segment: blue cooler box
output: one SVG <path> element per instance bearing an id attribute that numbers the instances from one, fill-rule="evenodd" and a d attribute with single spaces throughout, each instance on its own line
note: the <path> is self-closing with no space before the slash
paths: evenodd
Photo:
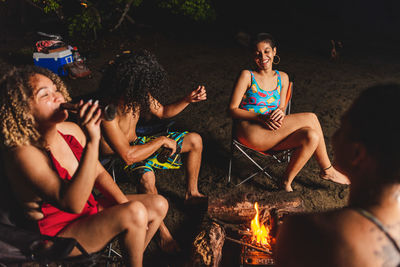
<path id="1" fill-rule="evenodd" d="M 46 68 L 61 76 L 63 76 L 67 75 L 67 74 L 66 70 L 65 72 L 63 66 L 66 64 L 73 62 L 73 58 L 72 53 L 69 49 L 65 49 L 67 50 L 62 51 L 45 54 L 46 53 L 33 53 L 34 64 L 38 66 Z"/>

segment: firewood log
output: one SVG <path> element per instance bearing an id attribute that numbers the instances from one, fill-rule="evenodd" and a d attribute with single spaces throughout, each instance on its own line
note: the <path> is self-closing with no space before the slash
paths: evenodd
<path id="1" fill-rule="evenodd" d="M 208 209 L 208 213 L 210 217 L 233 223 L 242 223 L 249 222 L 255 215 L 254 203 L 258 202 L 260 213 L 262 213 L 266 210 L 269 211 L 273 209 L 280 216 L 287 213 L 296 213 L 304 211 L 304 206 L 300 197 L 293 194 L 284 194 L 277 192 L 275 193 L 241 193 L 227 194 L 213 199 L 209 199 Z"/>
<path id="2" fill-rule="evenodd" d="M 220 225 L 210 221 L 202 227 L 203 230 L 197 235 L 192 244 L 192 254 L 190 260 L 186 265 L 188 267 L 203 267 L 207 266 L 218 267 L 222 257 L 222 250 L 224 243 L 226 235 L 224 228 Z"/>

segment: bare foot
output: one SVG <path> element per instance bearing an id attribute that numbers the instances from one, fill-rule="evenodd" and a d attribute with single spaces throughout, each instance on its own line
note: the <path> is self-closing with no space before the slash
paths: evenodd
<path id="1" fill-rule="evenodd" d="M 287 192 L 293 192 L 293 187 L 292 189 L 291 184 L 286 181 L 282 181 L 282 184 L 281 182 L 280 188 L 285 190 Z"/>
<path id="2" fill-rule="evenodd" d="M 287 185 L 289 186 L 285 186 L 285 188 L 284 188 L 286 192 L 293 192 L 293 187 L 292 189 L 291 185 Z"/>
<path id="3" fill-rule="evenodd" d="M 330 168 L 323 170 L 321 170 L 320 174 L 320 178 L 341 184 L 349 185 L 350 184 L 350 180 L 344 175 L 338 171 L 333 167 L 330 167 Z"/>

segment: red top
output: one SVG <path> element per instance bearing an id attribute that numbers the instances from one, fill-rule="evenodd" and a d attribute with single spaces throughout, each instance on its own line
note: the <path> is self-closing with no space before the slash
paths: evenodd
<path id="1" fill-rule="evenodd" d="M 77 214 L 65 212 L 47 203 L 42 203 L 41 209 L 44 215 L 44 218 L 38 221 L 38 224 L 41 234 L 52 236 L 56 235 L 62 230 L 74 221 L 82 217 L 95 214 L 98 212 L 97 206 L 97 202 L 91 193 L 81 213 Z M 71 149 L 78 161 L 80 161 L 82 155 L 83 149 L 79 142 L 71 135 L 64 135 L 60 132 L 59 132 L 65 140 Z M 62 167 L 59 163 L 49 151 L 53 166 L 59 175 L 60 178 L 64 180 L 71 180 L 71 177 L 66 169 Z"/>

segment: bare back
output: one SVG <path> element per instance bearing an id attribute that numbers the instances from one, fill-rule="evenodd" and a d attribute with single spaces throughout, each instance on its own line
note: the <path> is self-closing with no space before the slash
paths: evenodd
<path id="1" fill-rule="evenodd" d="M 277 240 L 277 253 L 278 266 L 369 266 L 373 267 L 380 266 L 398 266 L 400 263 L 400 255 L 394 246 L 381 230 L 380 230 L 371 222 L 353 210 L 349 209 L 344 210 L 313 215 L 296 216 L 288 219 L 281 228 Z M 398 241 L 400 240 L 400 220 L 395 219 L 388 227 L 392 236 Z"/>
<path id="2" fill-rule="evenodd" d="M 113 136 L 121 142 L 125 142 L 130 143 L 136 140 L 137 138 L 136 132 L 136 128 L 138 121 L 140 117 L 140 110 L 138 109 L 133 112 L 118 112 L 116 118 L 112 121 L 103 121 L 102 123 L 103 127 L 107 127 L 107 133 L 106 138 L 103 133 L 100 144 L 101 153 L 104 155 L 111 155 L 115 153 L 114 149 L 109 145 L 114 141 L 109 142 L 109 138 L 113 138 Z"/>

